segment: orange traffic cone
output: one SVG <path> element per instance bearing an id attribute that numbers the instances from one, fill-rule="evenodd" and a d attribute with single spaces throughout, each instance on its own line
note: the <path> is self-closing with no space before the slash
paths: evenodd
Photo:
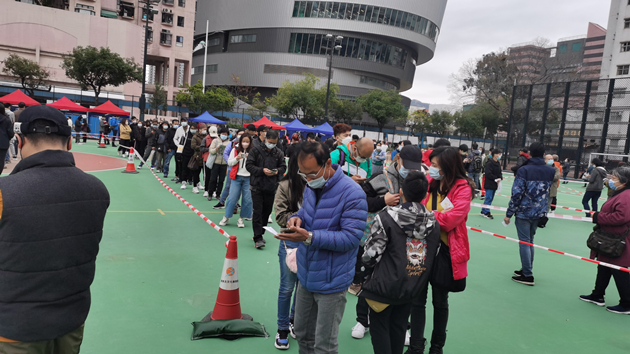
<path id="1" fill-rule="evenodd" d="M 236 236 L 230 236 L 230 238 L 220 282 L 220 285 L 214 310 L 207 315 L 202 321 L 215 320 L 222 320 L 241 319 L 252 320 L 251 316 L 241 313 L 238 274 L 238 257 Z"/>
<path id="2" fill-rule="evenodd" d="M 104 135 L 105 134 L 101 133 L 100 142 L 98 147 L 101 148 L 106 148 L 105 144 L 105 140 Z"/>
<path id="3" fill-rule="evenodd" d="M 123 173 L 127 173 L 136 174 L 140 173 L 135 169 L 134 156 L 134 149 L 132 148 L 130 148 L 128 161 L 126 169 L 123 171 L 121 172 Z"/>

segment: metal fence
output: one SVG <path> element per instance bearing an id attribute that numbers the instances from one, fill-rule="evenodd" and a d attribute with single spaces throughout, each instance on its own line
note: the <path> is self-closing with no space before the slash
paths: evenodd
<path id="1" fill-rule="evenodd" d="M 504 168 L 514 164 L 521 147 L 528 147 L 532 142 L 540 141 L 545 144 L 547 153 L 556 154 L 563 160 L 568 157 L 574 169 L 573 177 L 577 177 L 589 165 L 589 156 L 593 153 L 620 154 L 615 156 L 606 156 L 605 161 L 617 160 L 627 162 L 630 148 L 630 78 L 611 79 L 514 86 L 508 128 L 508 158 L 504 160 Z"/>

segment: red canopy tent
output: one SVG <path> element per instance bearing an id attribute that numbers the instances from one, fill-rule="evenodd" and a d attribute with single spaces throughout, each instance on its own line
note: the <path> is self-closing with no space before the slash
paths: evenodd
<path id="1" fill-rule="evenodd" d="M 275 123 L 270 120 L 269 120 L 266 116 L 261 119 L 253 123 L 244 124 L 243 126 L 246 127 L 250 124 L 253 124 L 257 129 L 260 125 L 264 125 L 268 127 L 273 130 L 286 130 L 286 128 Z"/>
<path id="2" fill-rule="evenodd" d="M 8 103 L 12 105 L 16 105 L 22 102 L 27 106 L 41 105 L 40 103 L 31 98 L 25 94 L 21 90 L 17 90 L 9 94 L 1 97 L 0 98 L 0 102 Z"/>
<path id="3" fill-rule="evenodd" d="M 47 106 L 50 106 L 56 108 L 60 110 L 65 110 L 73 112 L 87 112 L 88 110 L 87 108 L 79 105 L 73 102 L 66 97 L 64 97 L 59 100 L 53 103 L 48 103 Z"/>
<path id="4" fill-rule="evenodd" d="M 123 116 L 128 116 L 131 114 L 130 113 L 121 109 L 108 100 L 108 101 L 94 108 L 88 110 L 89 112 L 96 113 L 107 114 Z"/>

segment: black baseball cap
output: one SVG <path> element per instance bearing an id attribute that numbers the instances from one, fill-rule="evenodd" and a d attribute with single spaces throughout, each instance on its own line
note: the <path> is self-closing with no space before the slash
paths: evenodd
<path id="1" fill-rule="evenodd" d="M 257 128 L 257 132 L 262 132 L 270 129 L 271 128 L 265 125 L 261 125 Z"/>
<path id="2" fill-rule="evenodd" d="M 252 124 L 248 124 L 250 125 L 247 125 L 246 129 L 249 131 L 256 131 L 256 127 Z"/>
<path id="3" fill-rule="evenodd" d="M 415 170 L 421 170 L 422 166 L 422 157 L 423 157 L 421 149 L 419 147 L 412 145 L 407 145 L 402 148 L 399 154 L 402 160 L 403 165 L 406 169 Z"/>
<path id="4" fill-rule="evenodd" d="M 27 135 L 31 133 L 54 134 L 68 137 L 72 135 L 72 129 L 68 124 L 67 118 L 62 112 L 55 108 L 43 105 L 37 105 L 26 108 L 20 115 L 20 122 L 15 123 L 14 128 L 15 133 L 20 134 Z M 30 124 L 36 120 L 45 120 L 51 122 L 50 126 L 36 128 Z"/>

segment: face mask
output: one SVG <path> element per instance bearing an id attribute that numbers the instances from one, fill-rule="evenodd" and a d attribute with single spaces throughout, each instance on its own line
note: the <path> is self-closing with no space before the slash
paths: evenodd
<path id="1" fill-rule="evenodd" d="M 209 133 L 205 130 L 202 130 L 201 133 L 202 135 L 206 135 Z"/>
<path id="2" fill-rule="evenodd" d="M 197 133 L 197 130 L 192 129 L 189 131 L 193 134 Z"/>
<path id="3" fill-rule="evenodd" d="M 608 185 L 610 189 L 615 190 L 618 188 L 616 187 L 614 181 L 612 179 L 608 181 Z"/>
<path id="4" fill-rule="evenodd" d="M 161 126 L 164 128 L 162 129 L 168 129 L 168 127 L 170 126 L 166 125 Z"/>
<path id="5" fill-rule="evenodd" d="M 409 172 L 409 170 L 407 169 L 401 164 L 399 172 L 399 174 L 402 178 L 406 178 Z"/>
<path id="6" fill-rule="evenodd" d="M 276 147 L 276 144 L 272 144 L 267 142 L 265 144 L 267 148 L 271 150 L 272 149 Z"/>
<path id="7" fill-rule="evenodd" d="M 227 140 L 228 137 L 226 135 L 222 135 L 220 136 L 221 140 L 225 141 L 226 140 Z"/>
<path id="8" fill-rule="evenodd" d="M 246 149 L 248 148 L 249 144 L 250 143 L 242 143 L 243 148 Z"/>
<path id="9" fill-rule="evenodd" d="M 352 141 L 352 137 L 348 136 L 350 137 L 347 137 L 342 140 L 342 144 L 345 145 L 346 145 Z"/>
<path id="10" fill-rule="evenodd" d="M 547 160 L 546 163 L 547 165 L 551 166 L 555 165 L 554 164 L 553 160 Z"/>
<path id="11" fill-rule="evenodd" d="M 440 174 L 440 169 L 430 166 L 428 171 L 430 176 L 435 180 L 441 180 L 444 176 Z"/>
<path id="12" fill-rule="evenodd" d="M 173 125 L 173 128 L 177 129 L 178 128 L 181 126 L 177 125 Z"/>
<path id="13" fill-rule="evenodd" d="M 157 128 L 159 126 L 155 124 L 152 125 L 153 128 Z"/>
<path id="14" fill-rule="evenodd" d="M 183 127 L 187 127 L 188 125 L 188 123 L 186 122 L 182 122 L 181 126 Z"/>
<path id="15" fill-rule="evenodd" d="M 502 155 L 499 155 L 497 158 L 498 161 L 501 160 Z"/>
<path id="16" fill-rule="evenodd" d="M 144 125 L 142 123 L 138 123 L 138 127 L 142 127 Z"/>

